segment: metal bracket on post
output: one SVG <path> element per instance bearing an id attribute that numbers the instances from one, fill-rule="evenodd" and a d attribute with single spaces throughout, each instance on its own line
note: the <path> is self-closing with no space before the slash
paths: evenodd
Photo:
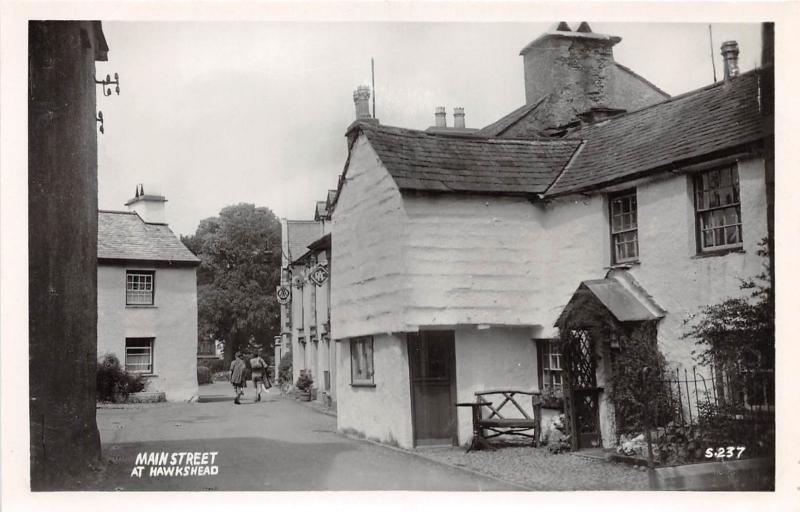
<path id="1" fill-rule="evenodd" d="M 107 97 L 112 95 L 112 90 L 108 86 L 112 85 L 116 85 L 115 91 L 118 96 L 120 92 L 119 82 L 119 78 L 118 73 L 114 73 L 114 80 L 110 79 L 112 78 L 108 74 L 104 80 L 97 80 L 95 77 L 95 84 L 102 85 L 103 95 Z"/>
<path id="2" fill-rule="evenodd" d="M 101 134 L 104 134 L 104 120 L 102 111 L 98 111 L 98 113 L 96 117 L 96 121 L 100 123 L 99 130 Z"/>

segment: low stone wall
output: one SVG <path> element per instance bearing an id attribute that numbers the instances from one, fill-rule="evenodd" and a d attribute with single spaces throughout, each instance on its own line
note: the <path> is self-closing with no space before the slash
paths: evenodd
<path id="1" fill-rule="evenodd" d="M 114 398 L 114 403 L 151 403 L 166 402 L 166 396 L 164 392 L 140 392 L 138 393 L 131 393 L 126 396 L 121 394 L 116 394 Z"/>

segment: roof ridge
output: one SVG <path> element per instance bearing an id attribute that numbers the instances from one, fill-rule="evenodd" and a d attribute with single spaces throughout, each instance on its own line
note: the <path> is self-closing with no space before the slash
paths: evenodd
<path id="1" fill-rule="evenodd" d="M 754 74 L 763 68 L 754 68 L 754 69 L 741 74 L 734 78 L 732 82 L 728 82 L 721 80 L 697 89 L 691 90 L 675 96 L 671 96 L 662 101 L 634 110 L 620 114 L 609 119 L 579 127 L 572 135 L 578 135 L 582 130 L 596 126 L 602 123 L 612 123 L 632 115 L 673 102 L 723 86 L 727 84 L 733 84 L 744 78 L 749 78 L 749 75 Z"/>
<path id="2" fill-rule="evenodd" d="M 530 108 L 524 109 L 516 116 L 511 119 L 505 126 L 498 130 L 495 136 L 499 137 L 500 135 L 508 130 L 519 122 L 525 117 L 532 112 L 538 109 L 538 108 L 551 94 L 547 94 L 542 96 L 539 100 L 531 104 Z M 502 120 L 502 118 L 497 121 L 498 122 Z M 507 114 L 510 115 L 511 113 Z"/>
<path id="3" fill-rule="evenodd" d="M 551 184 L 548 186 L 542 194 L 542 196 L 547 196 L 549 192 L 558 182 L 561 178 L 567 171 L 573 162 L 581 152 L 583 148 L 586 144 L 586 140 L 581 140 L 578 146 L 572 154 Z"/>
<path id="4" fill-rule="evenodd" d="M 384 130 L 371 126 L 363 132 L 374 132 L 408 137 L 423 138 L 427 137 L 460 141 L 501 144 L 535 145 L 538 143 L 562 143 L 567 142 L 574 143 L 572 139 L 552 138 L 523 139 L 494 137 L 484 135 L 474 136 L 462 136 L 454 137 L 447 134 L 431 133 L 424 130 L 420 130 L 409 128 L 381 125 L 390 130 Z"/>
<path id="5" fill-rule="evenodd" d="M 630 68 L 614 60 L 614 64 L 618 67 L 639 79 L 643 81 L 648 85 L 655 89 L 658 92 L 664 95 L 668 98 L 672 97 L 671 95 L 647 79 L 641 75 L 637 73 Z"/>
<path id="6" fill-rule="evenodd" d="M 107 213 L 116 214 L 135 215 L 139 215 L 134 211 L 112 210 L 106 209 L 102 209 L 98 208 L 98 213 Z"/>

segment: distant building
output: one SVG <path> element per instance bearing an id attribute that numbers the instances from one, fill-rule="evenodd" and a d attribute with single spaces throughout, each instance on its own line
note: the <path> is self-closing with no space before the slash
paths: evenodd
<path id="1" fill-rule="evenodd" d="M 338 346 L 337 383 L 338 427 L 405 447 L 426 444 L 467 443 L 472 435 L 470 411 L 456 408 L 455 403 L 473 401 L 475 392 L 493 389 L 539 390 L 557 407 L 566 398 L 578 448 L 616 444 L 615 413 L 609 397 L 611 364 L 620 340 L 579 315 L 590 305 L 601 312 L 602 322 L 624 337 L 640 327 L 647 328 L 672 366 L 691 369 L 693 343 L 682 338 L 683 320 L 703 306 L 742 294 L 740 282 L 763 271 L 758 245 L 768 234 L 768 164 L 772 141 L 771 67 L 739 75 L 732 50 L 726 56 L 726 80 L 672 98 L 613 59 L 612 48 L 621 38 L 593 33 L 585 22 L 576 32 L 563 24 L 523 48 L 527 105 L 478 131 L 464 128 L 463 118 L 450 130 L 444 122 L 426 131 L 383 126 L 369 116 L 365 91 L 355 92 L 357 119 L 347 132 L 349 155 L 337 192 L 327 211 L 332 215 L 331 334 Z M 567 329 L 577 345 L 571 369 L 565 368 L 556 340 L 565 335 Z"/>
<path id="2" fill-rule="evenodd" d="M 169 401 L 189 400 L 198 395 L 196 367 L 198 350 L 197 297 L 196 269 L 201 261 L 186 248 L 165 222 L 164 208 L 165 198 L 159 195 L 147 194 L 137 186 L 136 196 L 126 204 L 132 211 L 116 211 L 100 210 L 98 215 L 97 306 L 98 357 L 111 352 L 118 357 L 126 370 L 147 376 L 147 391 L 163 391 Z"/>
<path id="3" fill-rule="evenodd" d="M 282 285 L 291 291 L 290 301 L 281 308 L 282 343 L 281 354 L 291 349 L 293 365 L 293 383 L 299 377 L 301 371 L 306 371 L 312 376 L 319 400 L 329 399 L 333 403 L 336 399 L 336 344 L 332 343 L 330 335 L 330 280 L 328 276 L 332 255 L 328 207 L 336 191 L 330 191 L 327 200 L 316 202 L 313 221 L 282 220 L 283 261 L 282 270 Z"/>

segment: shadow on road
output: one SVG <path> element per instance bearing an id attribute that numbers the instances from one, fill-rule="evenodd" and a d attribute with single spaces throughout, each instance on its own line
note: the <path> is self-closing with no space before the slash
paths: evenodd
<path id="1" fill-rule="evenodd" d="M 314 444 L 313 450 L 303 449 L 301 444 L 251 437 L 247 438 L 199 439 L 111 444 L 103 446 L 103 455 L 107 462 L 105 471 L 97 475 L 96 481 L 88 484 L 84 490 L 99 491 L 262 491 L 326 490 L 326 483 L 330 470 L 328 462 L 344 452 L 355 450 L 351 444 L 335 442 Z M 217 475 L 191 476 L 150 476 L 151 468 L 147 465 L 142 472 L 142 478 L 131 475 L 136 463 L 137 454 L 151 452 L 174 454 L 182 452 L 217 452 L 214 465 L 219 469 Z"/>

